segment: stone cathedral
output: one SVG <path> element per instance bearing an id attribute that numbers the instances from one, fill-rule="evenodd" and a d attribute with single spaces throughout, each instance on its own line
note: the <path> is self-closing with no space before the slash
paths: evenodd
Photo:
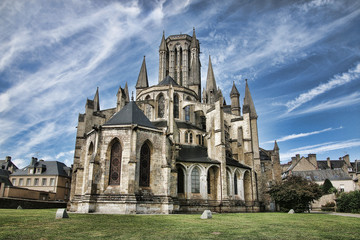
<path id="1" fill-rule="evenodd" d="M 240 104 L 240 95 L 234 82 L 230 94 L 231 104 L 227 105 L 221 91 L 217 86 L 210 57 L 209 58 L 206 85 L 202 90 L 201 81 L 200 45 L 194 30 L 192 36 L 186 34 L 162 36 L 159 52 L 159 79 L 156 85 L 149 87 L 145 58 L 142 63 L 136 85 L 136 98 L 130 98 L 127 85 L 118 89 L 116 107 L 109 109 L 100 109 L 98 89 L 93 100 L 87 100 L 84 114 L 79 114 L 74 157 L 70 205 L 70 210 L 85 213 L 93 212 L 129 214 L 201 212 L 206 209 L 217 212 L 252 212 L 268 210 L 274 210 L 274 203 L 266 192 L 273 182 L 281 179 L 279 149 L 275 141 L 273 150 L 265 150 L 259 147 L 257 121 L 258 117 L 247 81 L 242 106 Z"/>

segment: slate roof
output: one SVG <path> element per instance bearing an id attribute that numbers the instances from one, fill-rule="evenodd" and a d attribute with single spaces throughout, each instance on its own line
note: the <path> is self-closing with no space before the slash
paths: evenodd
<path id="1" fill-rule="evenodd" d="M 140 109 L 134 101 L 131 101 L 126 105 L 118 112 L 111 117 L 104 125 L 104 126 L 117 125 L 125 125 L 136 124 L 140 126 L 148 127 L 150 128 L 157 129 L 150 121 Z"/>
<path id="2" fill-rule="evenodd" d="M 197 146 L 181 145 L 181 148 L 179 152 L 179 157 L 178 155 L 177 161 L 184 162 L 189 162 L 208 163 L 212 163 L 219 164 L 220 162 L 209 158 L 207 152 L 207 147 Z"/>
<path id="3" fill-rule="evenodd" d="M 292 172 L 293 175 L 300 176 L 307 179 L 314 181 L 325 181 L 325 179 L 329 179 L 330 181 L 335 180 L 352 180 L 352 178 L 345 172 L 341 169 L 329 169 L 325 170 L 321 170 L 303 171 L 296 171 Z"/>
<path id="4" fill-rule="evenodd" d="M 71 168 L 67 167 L 64 163 L 56 161 L 38 161 L 35 165 L 34 167 L 36 168 L 40 167 L 44 167 L 44 171 L 42 173 L 36 174 L 29 174 L 28 171 L 29 167 L 31 167 L 31 164 L 26 167 L 22 169 L 20 169 L 11 174 L 11 176 L 15 176 L 38 175 L 42 176 L 47 175 L 54 175 L 59 176 L 70 177 L 71 175 Z"/>
<path id="5" fill-rule="evenodd" d="M 179 86 L 179 84 L 175 82 L 175 80 L 168 75 L 169 76 L 167 76 L 156 86 L 165 86 L 170 85 L 175 86 Z"/>
<path id="6" fill-rule="evenodd" d="M 235 160 L 230 158 L 226 158 L 226 164 L 230 166 L 232 166 L 239 167 L 247 169 L 251 169 L 250 167 L 240 163 L 241 162 L 239 162 Z"/>

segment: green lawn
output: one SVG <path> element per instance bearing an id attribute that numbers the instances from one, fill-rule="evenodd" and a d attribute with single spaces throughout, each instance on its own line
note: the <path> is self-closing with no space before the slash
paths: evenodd
<path id="1" fill-rule="evenodd" d="M 252 213 L 230 214 L 214 214 L 213 219 L 205 220 L 200 220 L 200 214 L 194 215 L 113 215 L 91 214 L 69 214 L 70 219 L 55 219 L 56 209 L 44 210 L 18 210 L 0 209 L 0 239 L 303 239 L 359 239 L 360 233 L 360 218 L 356 218 L 319 214 L 297 214 L 275 213 Z"/>

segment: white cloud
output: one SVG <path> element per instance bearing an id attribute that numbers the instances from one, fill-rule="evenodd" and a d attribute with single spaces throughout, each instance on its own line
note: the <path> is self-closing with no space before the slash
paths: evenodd
<path id="1" fill-rule="evenodd" d="M 337 87 L 343 85 L 352 81 L 360 78 L 360 63 L 358 63 L 354 68 L 350 69 L 346 72 L 341 74 L 336 75 L 332 78 L 326 83 L 321 84 L 305 93 L 300 94 L 296 99 L 289 101 L 285 104 L 288 109 L 288 112 L 291 112 L 305 103 L 310 101 L 319 95 L 320 95 Z"/>
<path id="2" fill-rule="evenodd" d="M 276 140 L 278 142 L 282 142 L 299 138 L 305 137 L 322 133 L 335 130 L 342 129 L 342 127 L 338 127 L 340 128 L 328 128 L 321 130 L 311 132 L 303 133 L 293 134 L 285 136 L 282 137 Z M 273 140 L 265 142 L 266 143 L 273 143 L 274 141 L 275 140 Z"/>
<path id="3" fill-rule="evenodd" d="M 335 150 L 343 149 L 347 148 L 360 147 L 360 139 L 350 139 L 352 140 L 333 142 L 328 142 L 320 144 L 306 146 L 292 149 L 284 153 L 280 153 L 281 162 L 282 161 L 286 161 L 290 160 L 291 157 L 296 155 L 297 154 L 303 154 L 301 155 L 313 153 L 319 154 Z"/>

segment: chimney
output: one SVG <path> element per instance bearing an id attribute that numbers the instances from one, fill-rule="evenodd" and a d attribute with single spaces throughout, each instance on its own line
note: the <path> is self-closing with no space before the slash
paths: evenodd
<path id="1" fill-rule="evenodd" d="M 349 156 L 347 153 L 343 158 L 343 159 L 346 163 L 349 167 L 351 165 L 350 162 Z"/>
<path id="2" fill-rule="evenodd" d="M 11 156 L 6 156 L 5 161 L 6 163 L 11 161 Z"/>
<path id="3" fill-rule="evenodd" d="M 32 156 L 31 165 L 34 166 L 36 164 L 37 160 L 37 158 L 33 157 Z"/>
<path id="4" fill-rule="evenodd" d="M 327 157 L 327 164 L 330 169 L 331 169 L 331 166 L 330 157 Z"/>
<path id="5" fill-rule="evenodd" d="M 317 170 L 318 168 L 316 156 L 316 154 L 308 154 L 308 158 L 309 162 L 313 164 L 314 165 Z"/>
<path id="6" fill-rule="evenodd" d="M 296 154 L 296 160 L 299 161 L 300 159 L 300 154 Z"/>

